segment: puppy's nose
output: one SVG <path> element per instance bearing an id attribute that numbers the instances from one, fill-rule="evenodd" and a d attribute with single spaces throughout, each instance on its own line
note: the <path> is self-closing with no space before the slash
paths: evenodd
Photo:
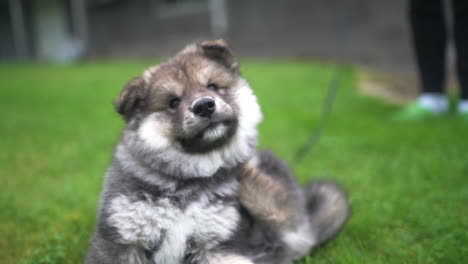
<path id="1" fill-rule="evenodd" d="M 200 99 L 195 102 L 192 108 L 192 112 L 196 115 L 201 117 L 205 117 L 210 118 L 211 116 L 214 112 L 216 108 L 215 102 L 213 99 L 204 97 L 206 98 L 204 98 Z"/>

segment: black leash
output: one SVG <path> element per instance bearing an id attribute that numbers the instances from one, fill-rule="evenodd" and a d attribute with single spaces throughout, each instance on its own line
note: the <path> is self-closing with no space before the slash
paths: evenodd
<path id="1" fill-rule="evenodd" d="M 341 85 L 341 79 L 346 66 L 340 65 L 336 70 L 329 84 L 324 102 L 323 104 L 321 117 L 319 122 L 315 129 L 312 132 L 308 140 L 299 148 L 294 157 L 295 164 L 301 162 L 308 153 L 315 147 L 322 135 L 325 125 L 329 118 L 338 92 Z M 347 34 L 346 28 L 349 24 L 349 6 L 345 4 L 341 9 L 337 8 L 338 12 L 337 16 L 338 26 L 336 33 L 336 50 L 337 58 L 343 58 L 345 53 Z M 345 1 L 345 3 L 349 4 L 350 1 Z"/>

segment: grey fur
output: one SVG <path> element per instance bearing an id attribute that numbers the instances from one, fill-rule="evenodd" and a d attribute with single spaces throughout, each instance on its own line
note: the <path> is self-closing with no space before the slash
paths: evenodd
<path id="1" fill-rule="evenodd" d="M 286 264 L 305 255 L 337 234 L 348 218 L 349 208 L 346 197 L 339 187 L 331 183 L 321 182 L 311 185 L 304 190 L 299 186 L 286 164 L 267 151 L 255 151 L 257 136 L 256 127 L 261 120 L 261 115 L 256 99 L 246 81 L 238 75 L 238 66 L 224 41 L 217 40 L 189 46 L 166 63 L 147 69 L 142 76 L 131 81 L 120 94 L 116 106 L 127 123 L 106 176 L 101 199 L 96 230 L 85 263 L 90 264 L 186 264 Z M 182 146 L 178 138 L 180 126 L 190 113 L 163 109 L 164 101 L 155 95 L 162 86 L 166 93 L 170 92 L 167 87 L 178 86 L 181 90 L 181 83 L 191 83 L 187 99 L 181 96 L 181 105 L 191 105 L 186 100 L 192 100 L 197 96 L 213 96 L 219 106 L 213 116 L 221 117 L 227 113 L 229 120 L 228 129 L 209 130 L 211 125 L 218 125 L 220 121 L 189 117 L 193 127 L 197 127 L 196 136 L 187 135 L 191 131 L 184 131 Z M 202 71 L 208 80 L 213 70 L 220 81 L 232 85 L 217 93 L 199 88 L 192 77 Z M 203 133 L 217 142 L 199 140 L 205 138 Z M 194 146 L 186 140 L 198 140 Z M 157 110 L 153 109 L 151 103 L 157 106 Z"/>

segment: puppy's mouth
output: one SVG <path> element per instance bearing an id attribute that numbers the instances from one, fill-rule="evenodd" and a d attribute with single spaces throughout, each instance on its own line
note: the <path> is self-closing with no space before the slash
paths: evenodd
<path id="1" fill-rule="evenodd" d="M 191 153 L 204 153 L 212 151 L 225 145 L 232 137 L 234 135 L 237 128 L 237 120 L 224 120 L 222 121 L 215 121 L 208 123 L 191 137 L 178 138 L 178 140 L 185 151 Z"/>
<path id="2" fill-rule="evenodd" d="M 195 137 L 199 138 L 203 140 L 210 141 L 218 140 L 217 139 L 224 136 L 227 131 L 227 129 L 229 126 L 230 121 L 221 121 L 217 122 L 213 122 L 209 124 L 199 132 Z"/>

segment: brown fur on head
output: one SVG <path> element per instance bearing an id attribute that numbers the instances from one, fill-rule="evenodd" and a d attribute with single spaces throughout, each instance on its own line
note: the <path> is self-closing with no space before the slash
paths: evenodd
<path id="1" fill-rule="evenodd" d="M 181 87 L 171 87 L 165 86 L 165 82 L 170 82 L 172 77 L 181 83 L 187 80 L 187 75 L 198 75 L 198 80 L 192 80 L 202 85 L 206 84 L 207 75 L 203 77 L 203 73 L 196 73 L 214 62 L 218 66 L 223 65 L 227 72 L 218 69 L 218 72 L 214 72 L 215 78 L 213 81 L 219 81 L 221 87 L 229 87 L 238 75 L 239 71 L 239 66 L 234 57 L 226 41 L 222 39 L 217 39 L 189 45 L 183 49 L 173 58 L 161 65 L 151 67 L 145 71 L 142 77 L 136 77 L 129 81 L 119 95 L 115 102 L 117 112 L 123 116 L 127 122 L 136 110 L 145 106 L 140 104 L 151 91 L 159 89 L 164 93 L 165 91 L 170 93 L 173 88 L 177 89 L 176 93 L 183 93 Z M 217 70 L 215 68 L 206 70 Z M 185 87 L 187 89 L 196 87 Z"/>
<path id="2" fill-rule="evenodd" d="M 146 70 L 141 77 L 136 77 L 127 84 L 116 100 L 116 109 L 124 118 L 128 122 L 136 117 L 141 119 L 152 113 L 158 113 L 160 119 L 166 123 L 169 131 L 167 133 L 173 135 L 173 140 L 180 144 L 185 151 L 189 152 L 200 153 L 208 151 L 225 144 L 236 132 L 238 119 L 237 115 L 238 106 L 231 100 L 235 91 L 234 87 L 240 80 L 238 64 L 235 60 L 230 49 L 224 40 L 212 40 L 190 45 L 185 48 L 168 61 L 160 65 L 152 67 Z M 202 106 L 198 103 L 203 99 Z M 211 107 L 205 107 L 208 103 Z"/>

